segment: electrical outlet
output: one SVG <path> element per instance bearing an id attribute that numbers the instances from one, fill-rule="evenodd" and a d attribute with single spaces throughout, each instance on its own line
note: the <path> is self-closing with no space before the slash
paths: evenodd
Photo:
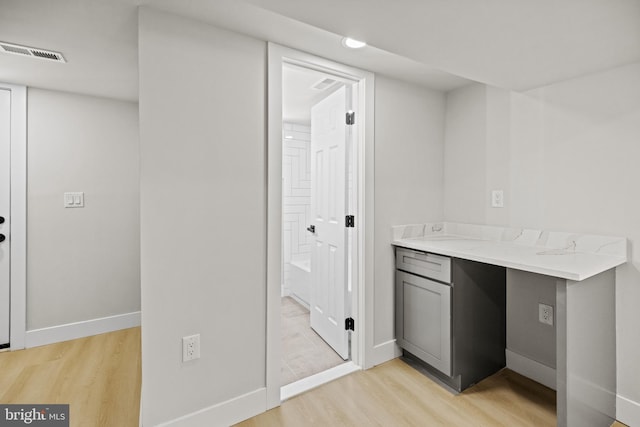
<path id="1" fill-rule="evenodd" d="M 182 344 L 183 354 L 182 361 L 185 362 L 200 358 L 200 334 L 195 334 L 197 335 L 186 336 L 182 338 Z"/>
<path id="2" fill-rule="evenodd" d="M 553 306 L 541 303 L 539 303 L 539 322 L 545 324 L 553 326 L 554 322 Z"/>
<path id="3" fill-rule="evenodd" d="M 504 207 L 504 191 L 502 190 L 493 190 L 491 193 L 491 206 L 494 207 L 500 208 Z"/>

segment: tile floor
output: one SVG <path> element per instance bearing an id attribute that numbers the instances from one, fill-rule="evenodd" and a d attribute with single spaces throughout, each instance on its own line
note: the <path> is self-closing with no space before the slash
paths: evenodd
<path id="1" fill-rule="evenodd" d="M 288 384 L 344 363 L 343 359 L 311 329 L 309 311 L 290 297 L 283 297 L 281 307 L 282 356 L 281 365 L 281 373 L 282 385 Z"/>

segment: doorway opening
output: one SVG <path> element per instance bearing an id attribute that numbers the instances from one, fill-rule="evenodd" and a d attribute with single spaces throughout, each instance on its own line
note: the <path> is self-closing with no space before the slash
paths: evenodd
<path id="1" fill-rule="evenodd" d="M 10 337 L 10 239 L 10 182 L 11 178 L 10 173 L 11 131 L 11 90 L 0 89 L 0 350 L 9 347 Z"/>
<path id="2" fill-rule="evenodd" d="M 349 332 L 344 323 L 351 316 L 352 264 L 353 227 L 346 225 L 346 218 L 355 210 L 354 201 L 355 190 L 353 176 L 355 153 L 353 140 L 357 136 L 355 120 L 346 120 L 355 115 L 354 106 L 357 102 L 357 81 L 291 63 L 284 63 L 282 67 L 282 154 L 282 290 L 281 313 L 282 355 L 281 377 L 284 397 L 288 395 L 287 390 L 300 388 L 297 382 L 341 365 L 350 360 Z"/>
<path id="3" fill-rule="evenodd" d="M 278 406 L 282 400 L 359 369 L 364 365 L 364 328 L 364 313 L 365 231 L 372 227 L 373 197 L 365 198 L 365 182 L 373 184 L 365 171 L 365 164 L 372 165 L 373 105 L 373 74 L 269 43 L 269 97 L 267 282 L 267 408 Z"/>
<path id="4" fill-rule="evenodd" d="M 0 83 L 0 260 L 0 349 L 16 350 L 24 348 L 26 328 L 26 156 L 26 87 Z"/>

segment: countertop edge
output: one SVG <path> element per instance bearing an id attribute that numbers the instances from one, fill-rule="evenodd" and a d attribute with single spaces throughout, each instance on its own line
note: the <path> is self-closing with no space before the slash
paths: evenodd
<path id="1" fill-rule="evenodd" d="M 573 281 L 582 281 L 623 264 L 628 261 L 626 258 L 609 255 L 601 255 L 602 264 L 592 271 L 582 273 L 578 273 L 547 268 L 538 265 L 528 264 L 522 264 L 501 259 L 444 249 L 439 248 L 435 244 L 427 245 L 424 241 L 416 242 L 409 239 L 401 239 L 390 242 L 393 246 L 422 251 L 463 259 L 506 267 L 518 270 L 550 276 Z"/>

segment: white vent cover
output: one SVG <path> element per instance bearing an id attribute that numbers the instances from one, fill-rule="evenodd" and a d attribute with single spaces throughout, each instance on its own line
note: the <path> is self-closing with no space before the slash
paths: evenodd
<path id="1" fill-rule="evenodd" d="M 312 84 L 311 89 L 320 91 L 325 90 L 335 85 L 337 82 L 336 80 L 329 78 L 323 78 L 323 79 L 317 82 L 313 85 Z"/>
<path id="2" fill-rule="evenodd" d="M 0 51 L 7 53 L 44 59 L 59 62 L 66 63 L 65 59 L 61 53 L 42 49 L 8 43 L 4 42 L 0 42 Z"/>

